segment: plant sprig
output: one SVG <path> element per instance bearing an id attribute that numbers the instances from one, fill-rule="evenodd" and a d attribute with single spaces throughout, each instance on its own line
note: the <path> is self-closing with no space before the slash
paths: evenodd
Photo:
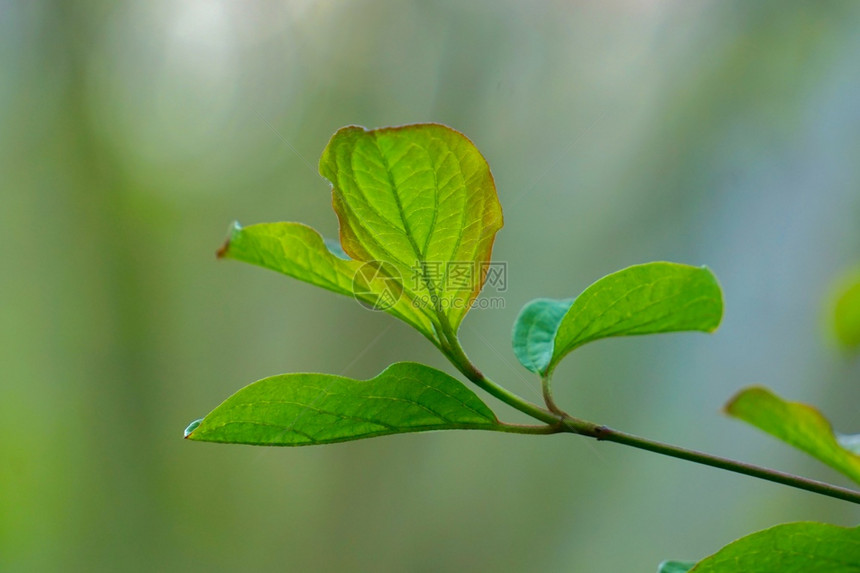
<path id="1" fill-rule="evenodd" d="M 471 141 L 457 131 L 435 123 L 370 130 L 353 126 L 340 129 L 327 145 L 320 162 L 320 173 L 332 183 L 333 206 L 340 223 L 339 242 L 327 241 L 316 231 L 300 223 L 273 223 L 234 227 L 218 255 L 262 266 L 346 296 L 403 320 L 431 341 L 464 377 L 494 397 L 540 422 L 537 426 L 503 423 L 473 391 L 448 374 L 418 363 L 394 363 L 369 381 L 315 373 L 285 374 L 264 379 L 243 388 L 185 431 L 190 440 L 276 446 L 316 445 L 398 433 L 461 429 L 533 434 L 571 433 L 634 447 L 791 486 L 859 504 L 860 492 L 636 436 L 570 415 L 557 404 L 552 393 L 552 373 L 563 358 L 584 344 L 604 338 L 684 331 L 714 332 L 723 315 L 722 293 L 714 274 L 708 269 L 663 261 L 636 265 L 601 278 L 572 300 L 537 299 L 524 306 L 513 327 L 513 350 L 521 364 L 539 378 L 545 404 L 533 404 L 486 377 L 468 358 L 458 338 L 458 328 L 493 270 L 491 256 L 494 238 L 504 220 L 489 165 Z M 818 457 L 858 481 L 858 457 L 838 443 L 821 415 L 751 390 L 731 403 L 729 412 Z M 837 543 L 860 543 L 858 530 L 826 531 Z M 823 523 L 791 530 L 799 540 Z M 721 571 L 703 561 L 691 570 Z M 673 561 L 674 571 L 687 566 Z"/>

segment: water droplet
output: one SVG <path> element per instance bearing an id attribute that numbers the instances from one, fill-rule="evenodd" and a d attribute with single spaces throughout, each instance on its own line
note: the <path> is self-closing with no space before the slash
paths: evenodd
<path id="1" fill-rule="evenodd" d="M 188 438 L 195 429 L 203 422 L 203 418 L 195 420 L 188 425 L 184 432 L 184 438 Z"/>

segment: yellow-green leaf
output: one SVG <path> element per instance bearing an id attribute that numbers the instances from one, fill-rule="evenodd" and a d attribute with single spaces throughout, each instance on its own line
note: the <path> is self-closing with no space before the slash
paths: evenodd
<path id="1" fill-rule="evenodd" d="M 332 183 L 334 208 L 340 223 L 340 238 L 344 251 L 355 260 L 380 261 L 393 265 L 403 279 L 403 292 L 435 327 L 456 331 L 463 317 L 483 286 L 495 236 L 503 223 L 501 208 L 487 162 L 473 144 L 461 133 L 439 124 L 419 124 L 370 130 L 354 126 L 341 129 L 332 138 L 320 159 L 320 173 Z"/>
<path id="2" fill-rule="evenodd" d="M 434 330 L 427 317 L 414 306 L 408 298 L 400 296 L 400 279 L 385 273 L 384 268 L 375 263 L 366 263 L 345 258 L 328 247 L 317 231 L 303 224 L 285 222 L 251 225 L 246 228 L 234 223 L 229 239 L 219 251 L 219 256 L 239 260 L 264 267 L 340 294 L 351 296 L 367 305 L 387 312 L 403 320 L 432 339 Z"/>
<path id="3" fill-rule="evenodd" d="M 786 401 L 776 395 L 766 388 L 760 387 L 753 387 L 740 391 L 726 406 L 726 412 L 732 416 L 741 419 L 814 457 L 820 461 L 841 472 L 856 482 L 860 483 L 860 457 L 846 446 L 852 441 L 852 437 L 842 437 L 842 443 L 835 433 L 829 421 L 815 408 L 806 404 Z"/>

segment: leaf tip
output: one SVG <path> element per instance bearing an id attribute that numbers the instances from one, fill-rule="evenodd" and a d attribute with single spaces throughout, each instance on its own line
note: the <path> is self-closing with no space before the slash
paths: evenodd
<path id="1" fill-rule="evenodd" d="M 216 258 L 221 259 L 227 257 L 229 253 L 230 244 L 236 234 L 242 230 L 242 226 L 238 221 L 234 221 L 230 226 L 228 236 L 222 245 L 216 250 Z"/>
<path id="2" fill-rule="evenodd" d="M 739 399 L 741 395 L 742 391 L 732 396 L 723 406 L 722 409 L 722 413 L 727 416 L 734 417 L 734 411 L 736 404 Z"/>
<path id="3" fill-rule="evenodd" d="M 724 405 L 722 410 L 724 414 L 734 417 L 740 417 L 738 408 L 739 408 L 738 404 L 743 400 L 747 399 L 752 395 L 756 394 L 760 395 L 765 394 L 770 394 L 769 390 L 763 386 L 751 386 L 740 390 L 731 397 L 728 402 Z"/>
<path id="4" fill-rule="evenodd" d="M 184 435 L 183 436 L 185 440 L 191 437 L 193 432 L 200 426 L 204 419 L 200 418 L 193 421 L 188 425 L 184 431 Z"/>
<path id="5" fill-rule="evenodd" d="M 695 562 L 685 561 L 665 560 L 658 565 L 658 573 L 685 573 L 691 570 L 695 566 Z"/>

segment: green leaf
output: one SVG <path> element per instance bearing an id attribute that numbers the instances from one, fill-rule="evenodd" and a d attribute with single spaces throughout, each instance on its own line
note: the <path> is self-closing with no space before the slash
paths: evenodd
<path id="1" fill-rule="evenodd" d="M 764 387 L 753 387 L 740 391 L 725 407 L 727 413 L 748 423 L 807 453 L 847 476 L 860 484 L 860 456 L 850 450 L 857 440 L 852 436 L 837 438 L 830 423 L 817 409 L 805 404 L 785 401 Z"/>
<path id="2" fill-rule="evenodd" d="M 529 370 L 536 373 L 542 372 L 549 364 L 552 357 L 554 340 L 559 324 L 573 303 L 573 299 L 560 300 L 542 298 L 531 301 L 525 305 L 516 319 L 512 335 L 514 353 L 522 365 Z"/>
<path id="3" fill-rule="evenodd" d="M 219 257 L 235 259 L 267 268 L 337 293 L 350 296 L 370 307 L 386 311 L 408 323 L 427 336 L 433 339 L 433 327 L 425 315 L 412 305 L 408 299 L 396 296 L 385 299 L 386 293 L 399 286 L 399 280 L 382 273 L 377 265 L 349 259 L 327 245 L 320 234 L 310 227 L 299 223 L 284 222 L 252 225 L 244 228 L 235 222 L 227 241 L 218 252 Z"/>
<path id="4" fill-rule="evenodd" d="M 520 348 L 518 355 L 528 356 L 525 365 L 529 370 L 538 367 L 541 374 L 548 375 L 564 356 L 576 348 L 594 340 L 611 337 L 682 331 L 712 332 L 718 327 L 722 316 L 722 295 L 718 282 L 709 269 L 667 262 L 654 262 L 629 267 L 601 278 L 579 295 L 558 323 L 554 321 L 555 313 L 565 301 L 557 301 L 556 307 L 544 302 L 534 312 L 541 320 L 528 324 L 526 343 L 535 342 L 537 348 Z M 551 358 L 547 361 L 548 339 L 554 330 Z M 528 322 L 529 314 L 523 318 Z"/>
<path id="5" fill-rule="evenodd" d="M 663 561 L 658 567 L 658 573 L 687 573 L 695 564 L 694 562 L 668 561 Z"/>
<path id="6" fill-rule="evenodd" d="M 495 235 L 503 223 L 502 212 L 487 162 L 471 142 L 459 132 L 439 124 L 419 124 L 371 130 L 353 126 L 341 129 L 331 139 L 321 157 L 320 171 L 333 185 L 333 205 L 340 223 L 340 240 L 344 250 L 353 259 L 361 261 L 381 261 L 394 267 L 403 280 L 403 292 L 436 328 L 455 331 L 484 284 Z"/>
<path id="7" fill-rule="evenodd" d="M 839 342 L 850 351 L 860 348 L 860 270 L 855 270 L 839 281 L 834 307 L 833 322 L 834 331 Z"/>
<path id="8" fill-rule="evenodd" d="M 363 438 L 400 433 L 450 429 L 498 429 L 500 425 L 492 411 L 472 392 L 461 383 L 443 372 L 421 364 L 404 362 L 394 364 L 372 379 L 358 380 L 332 375 L 309 373 L 287 374 L 266 378 L 241 389 L 210 413 L 196 426 L 189 426 L 186 437 L 192 440 L 274 446 L 295 446 L 341 442 Z"/>
<path id="9" fill-rule="evenodd" d="M 724 547 L 713 555 L 697 563 L 689 573 L 860 573 L 860 528 L 846 528 L 828 524 L 812 522 L 799 522 L 779 525 L 744 537 Z"/>

